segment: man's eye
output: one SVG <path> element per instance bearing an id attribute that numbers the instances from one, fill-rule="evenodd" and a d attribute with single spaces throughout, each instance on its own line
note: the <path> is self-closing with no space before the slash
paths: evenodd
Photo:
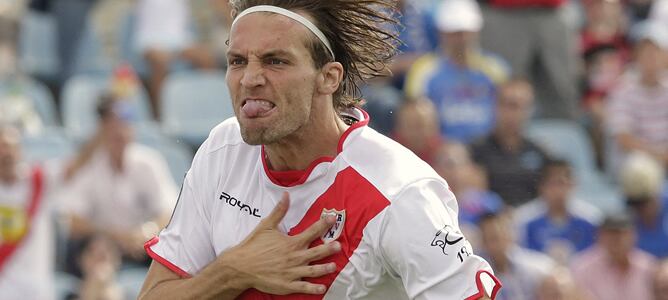
<path id="1" fill-rule="evenodd" d="M 241 65 L 245 63 L 245 60 L 241 58 L 234 58 L 229 61 L 229 65 Z"/>
<path id="2" fill-rule="evenodd" d="M 267 60 L 267 63 L 271 65 L 281 65 L 286 63 L 286 62 L 280 59 L 274 58 L 272 58 Z"/>

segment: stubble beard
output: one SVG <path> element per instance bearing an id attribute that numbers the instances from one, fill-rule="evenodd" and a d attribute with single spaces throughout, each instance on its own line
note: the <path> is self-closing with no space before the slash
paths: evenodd
<path id="1" fill-rule="evenodd" d="M 276 143 L 293 134 L 298 131 L 301 127 L 305 125 L 308 120 L 308 115 L 300 111 L 296 111 L 291 114 L 284 116 L 279 120 L 268 126 L 254 128 L 250 128 L 240 123 L 241 135 L 244 142 L 250 145 L 267 145 Z"/>

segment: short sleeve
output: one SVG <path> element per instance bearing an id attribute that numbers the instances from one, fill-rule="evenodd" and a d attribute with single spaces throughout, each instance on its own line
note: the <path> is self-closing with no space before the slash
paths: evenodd
<path id="1" fill-rule="evenodd" d="M 149 256 L 182 277 L 191 277 L 208 265 L 211 261 L 215 260 L 216 256 L 210 237 L 211 237 L 209 221 L 204 214 L 202 199 L 197 193 L 192 169 L 186 176 L 181 189 L 176 206 L 169 223 L 159 235 L 146 243 L 145 247 Z"/>
<path id="2" fill-rule="evenodd" d="M 410 299 L 428 300 L 435 299 L 443 300 L 480 299 L 486 294 L 495 297 L 502 284 L 495 278 L 489 264 L 480 257 L 473 254 L 470 244 L 460 231 L 457 219 L 457 206 L 455 198 L 445 182 L 434 179 L 425 179 L 405 188 L 392 203 L 381 226 L 380 243 L 381 259 L 390 273 L 400 278 Z"/>

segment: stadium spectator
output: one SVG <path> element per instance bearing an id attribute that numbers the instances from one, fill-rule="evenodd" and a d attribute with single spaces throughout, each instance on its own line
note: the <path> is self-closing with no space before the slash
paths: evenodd
<path id="1" fill-rule="evenodd" d="M 657 271 L 654 277 L 654 282 L 653 280 L 654 288 L 654 300 L 668 300 L 668 260 L 665 260 L 660 263 Z"/>
<path id="2" fill-rule="evenodd" d="M 461 144 L 453 142 L 448 142 L 444 147 L 440 147 L 437 151 L 435 162 L 433 166 L 439 175 L 446 179 L 450 188 L 457 197 L 461 196 L 470 190 L 487 190 L 488 186 L 485 173 L 481 168 L 473 163 L 470 154 L 465 146 Z"/>
<path id="3" fill-rule="evenodd" d="M 558 262 L 565 264 L 575 252 L 583 251 L 594 243 L 596 231 L 596 226 L 600 221 L 600 213 L 598 209 L 586 203 L 573 198 L 572 193 L 575 185 L 572 168 L 565 160 L 547 160 L 541 171 L 539 186 L 539 197 L 532 201 L 519 207 L 515 212 L 515 218 L 519 226 L 519 232 L 523 245 L 530 249 L 543 252 L 549 255 Z"/>
<path id="4" fill-rule="evenodd" d="M 662 193 L 665 173 L 660 164 L 651 157 L 643 153 L 634 153 L 627 160 L 623 166 L 620 173 L 622 189 L 627 200 L 627 204 L 634 216 L 638 247 L 643 250 L 659 258 L 668 258 L 668 199 L 662 199 Z"/>
<path id="5" fill-rule="evenodd" d="M 513 300 L 536 299 L 539 285 L 552 271 L 556 265 L 549 257 L 541 253 L 522 248 L 514 242 L 513 229 L 509 215 L 505 212 L 496 207 L 487 211 L 482 212 L 479 218 L 479 223 L 482 241 L 482 253 L 489 261 L 497 276 L 504 285 L 496 299 L 503 300 Z"/>
<path id="6" fill-rule="evenodd" d="M 592 48 L 602 45 L 610 45 L 623 52 L 626 58 L 629 47 L 626 36 L 628 25 L 628 21 L 624 15 L 623 4 L 620 0 L 587 0 L 583 3 L 587 18 L 587 22 L 581 32 L 580 39 L 580 49 L 582 53 L 586 52 Z"/>
<path id="7" fill-rule="evenodd" d="M 206 69 L 212 69 L 216 67 L 216 61 L 209 49 L 198 43 L 191 30 L 192 20 L 190 3 L 185 0 L 140 0 L 137 5 L 136 43 L 139 51 L 145 56 L 150 68 L 149 91 L 155 117 L 159 119 L 160 107 L 160 93 L 163 82 L 169 72 L 172 61 L 176 59 L 181 59 L 190 63 L 197 68 Z"/>
<path id="8" fill-rule="evenodd" d="M 527 202 L 537 196 L 537 183 L 540 170 L 548 156 L 540 148 L 524 136 L 525 125 L 529 120 L 533 106 L 533 91 L 531 85 L 523 79 L 513 79 L 499 88 L 496 115 L 496 126 L 491 135 L 475 143 L 471 146 L 474 161 L 483 167 L 487 173 L 490 189 L 500 195 L 506 204 L 513 206 L 518 206 Z"/>
<path id="9" fill-rule="evenodd" d="M 637 150 L 649 153 L 661 161 L 664 166 L 668 166 L 668 102 L 668 78 L 665 72 L 666 50 L 668 50 L 668 29 L 657 23 L 648 21 L 637 25 L 636 29 L 635 58 L 634 62 L 637 72 L 632 72 L 624 76 L 618 87 L 611 93 L 607 108 L 608 116 L 608 130 L 613 136 L 618 147 L 625 153 Z"/>
<path id="10" fill-rule="evenodd" d="M 17 0 L 15 1 L 4 1 L 0 2 L 0 78 L 3 78 L 9 75 L 15 74 L 18 70 L 18 55 L 17 51 L 18 47 L 19 27 L 20 20 L 24 14 L 26 8 L 27 2 L 26 0 Z"/>
<path id="11" fill-rule="evenodd" d="M 209 50 L 218 64 L 224 65 L 228 62 L 226 58 L 227 46 L 226 41 L 229 35 L 229 31 L 232 23 L 231 8 L 229 4 L 229 0 L 190 0 L 193 22 L 196 29 L 200 45 Z"/>
<path id="12" fill-rule="evenodd" d="M 438 117 L 434 105 L 427 99 L 420 98 L 420 99 L 405 101 L 396 114 L 396 121 L 393 139 L 412 151 L 427 163 L 433 166 L 437 158 L 437 154 L 439 149 L 444 146 L 445 141 L 440 135 L 438 121 Z"/>
<path id="13" fill-rule="evenodd" d="M 579 286 L 590 293 L 595 299 L 618 300 L 626 299 L 643 300 L 652 300 L 652 278 L 655 266 L 655 258 L 634 246 L 636 238 L 631 218 L 625 214 L 608 215 L 599 228 L 596 245 L 581 254 L 572 261 L 572 271 Z"/>
<path id="14" fill-rule="evenodd" d="M 156 233 L 166 222 L 174 206 L 176 190 L 164 159 L 153 150 L 134 143 L 131 122 L 133 112 L 127 103 L 104 95 L 98 107 L 100 122 L 96 135 L 86 144 L 65 173 L 66 178 L 72 178 L 62 196 L 65 209 L 71 223 L 71 234 L 75 249 L 78 240 L 93 234 L 102 234 L 110 236 L 119 247 L 127 261 L 142 263 L 147 259 L 143 250 L 143 243 Z M 69 266 L 76 265 L 70 257 Z M 78 274 L 75 267 L 73 273 Z"/>
<path id="15" fill-rule="evenodd" d="M 79 264 L 83 274 L 83 277 L 79 285 L 78 292 L 74 295 L 68 295 L 67 299 L 79 299 L 83 300 L 90 299 L 119 300 L 124 299 L 124 292 L 120 285 L 116 280 L 117 274 L 121 265 L 121 260 L 120 253 L 113 241 L 103 236 L 92 236 L 86 238 L 82 243 L 81 253 L 77 255 Z"/>
<path id="16" fill-rule="evenodd" d="M 582 107 L 586 115 L 588 123 L 588 128 L 592 141 L 598 165 L 602 170 L 605 166 L 606 143 L 605 126 L 607 116 L 606 107 L 606 101 L 610 92 L 617 86 L 623 75 L 627 58 L 623 51 L 613 44 L 601 44 L 587 49 L 584 53 L 584 62 L 585 72 L 582 84 L 583 92 Z"/>
<path id="17" fill-rule="evenodd" d="M 579 99 L 576 80 L 578 70 L 577 41 L 575 33 L 569 27 L 561 16 L 564 0 L 485 0 L 482 9 L 486 24 L 481 32 L 481 43 L 484 48 L 500 55 L 509 62 L 515 76 L 529 78 L 536 91 L 537 107 L 537 116 L 543 118 L 560 118 L 573 119 L 577 117 L 577 103 Z"/>
<path id="18" fill-rule="evenodd" d="M 42 0 L 34 2 L 43 2 L 46 10 L 52 13 L 56 21 L 58 58 L 60 69 L 58 80 L 62 83 L 76 73 L 77 62 L 77 58 L 79 54 L 79 46 L 88 24 L 88 16 L 99 0 Z"/>
<path id="19" fill-rule="evenodd" d="M 441 121 L 441 134 L 450 140 L 467 143 L 490 132 L 494 124 L 495 92 L 495 82 L 503 82 L 508 75 L 504 64 L 496 57 L 483 52 L 478 45 L 478 34 L 483 22 L 477 2 L 470 0 L 445 0 L 438 8 L 436 25 L 440 33 L 440 52 L 426 55 L 417 60 L 410 70 L 406 79 L 405 91 L 409 98 L 427 97 L 435 103 Z"/>
<path id="20" fill-rule="evenodd" d="M 51 228 L 51 213 L 46 193 L 47 181 L 44 170 L 37 166 L 31 168 L 21 161 L 20 136 L 18 130 L 3 125 L 0 129 L 0 296 L 3 300 L 36 299 L 54 299 L 53 291 L 54 285 L 54 249 Z"/>
<path id="21" fill-rule="evenodd" d="M 550 274 L 543 279 L 538 288 L 536 300 L 591 300 L 591 298 L 578 288 L 569 270 L 563 267 L 556 267 Z"/>
<path id="22" fill-rule="evenodd" d="M 417 59 L 424 54 L 435 49 L 436 45 L 431 41 L 428 33 L 429 15 L 425 12 L 426 7 L 421 1 L 413 0 L 398 0 L 399 13 L 398 19 L 402 28 L 399 32 L 399 37 L 403 44 L 399 46 L 399 53 L 393 62 L 390 66 L 393 79 L 393 85 L 401 90 L 404 86 L 404 81 L 406 74 Z"/>

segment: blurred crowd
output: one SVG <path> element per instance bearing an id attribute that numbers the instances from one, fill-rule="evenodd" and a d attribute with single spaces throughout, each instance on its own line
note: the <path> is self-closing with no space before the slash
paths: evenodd
<path id="1" fill-rule="evenodd" d="M 668 300 L 668 39 L 668 0 L 402 0 L 397 15 L 401 51 L 385 77 L 372 79 L 360 90 L 373 128 L 409 148 L 446 179 L 459 202 L 460 225 L 477 252 L 490 262 L 504 286 L 497 299 L 582 300 L 614 299 Z M 228 0 L 0 0 L 0 299 L 135 299 L 149 262 L 142 245 L 167 224 L 178 194 L 178 186 L 195 151 L 214 125 L 233 114 L 224 80 L 226 41 L 231 21 Z"/>

